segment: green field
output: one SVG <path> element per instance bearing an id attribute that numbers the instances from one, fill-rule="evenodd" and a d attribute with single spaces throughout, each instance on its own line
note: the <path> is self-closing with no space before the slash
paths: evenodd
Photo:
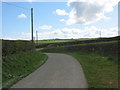
<path id="1" fill-rule="evenodd" d="M 36 51 L 31 51 L 27 52 L 23 52 L 16 54 L 4 57 L 3 56 L 2 65 L 3 74 L 2 72 L 3 77 L 2 78 L 3 88 L 7 88 L 11 86 L 24 77 L 31 73 L 43 64 L 44 64 L 47 59 L 47 55 L 41 53 Z"/>
<path id="2" fill-rule="evenodd" d="M 96 38 L 81 38 L 79 39 L 52 39 L 40 40 L 34 42 L 37 43 L 42 44 L 45 43 L 55 43 L 66 42 L 77 41 L 90 40 L 96 40 Z"/>

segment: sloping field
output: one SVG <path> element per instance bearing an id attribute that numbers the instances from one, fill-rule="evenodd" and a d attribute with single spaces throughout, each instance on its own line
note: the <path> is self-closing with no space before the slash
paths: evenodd
<path id="1" fill-rule="evenodd" d="M 56 42 L 58 41 L 54 42 L 50 42 L 46 41 L 46 43 L 37 44 L 36 47 L 36 48 L 40 48 L 51 47 L 57 47 L 62 46 L 75 45 L 82 44 L 95 43 L 105 42 L 118 41 L 120 37 L 118 36 L 119 37 L 106 38 L 92 39 L 93 40 L 89 39 L 88 39 L 83 40 L 85 39 L 81 40 L 77 39 L 79 40 L 74 39 L 71 41 L 65 40 L 62 42 Z M 41 40 L 41 42 L 42 42 L 42 41 Z"/>

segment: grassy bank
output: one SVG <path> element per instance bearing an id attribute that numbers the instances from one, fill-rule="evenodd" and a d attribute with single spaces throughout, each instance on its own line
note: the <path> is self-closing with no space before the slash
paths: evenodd
<path id="1" fill-rule="evenodd" d="M 113 57 L 109 57 L 101 56 L 97 54 L 93 54 L 77 53 L 66 53 L 73 56 L 81 63 L 81 64 L 83 68 L 85 75 L 86 76 L 89 87 L 90 89 L 91 87 L 94 88 L 92 87 L 97 88 L 118 88 L 118 64 L 117 59 Z"/>
<path id="2" fill-rule="evenodd" d="M 29 51 L 31 52 L 24 52 L 9 56 L 3 57 L 2 64 L 2 68 L 3 72 L 2 75 L 3 81 L 2 79 L 3 87 L 4 88 L 8 88 L 10 87 L 18 81 L 29 74 L 35 70 L 43 64 L 44 64 L 44 63 L 47 59 L 47 55 L 34 51 Z"/>

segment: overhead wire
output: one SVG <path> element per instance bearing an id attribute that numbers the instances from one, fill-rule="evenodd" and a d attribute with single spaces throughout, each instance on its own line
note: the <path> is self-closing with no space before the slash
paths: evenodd
<path id="1" fill-rule="evenodd" d="M 2 2 L 5 4 L 13 6 L 19 8 L 26 10 L 30 10 L 29 11 L 32 9 L 21 6 L 10 3 L 6 2 Z"/>
<path id="2" fill-rule="evenodd" d="M 27 10 L 31 10 L 28 8 L 24 7 L 13 4 L 5 2 L 3 2 L 3 3 L 13 6 L 20 8 Z"/>

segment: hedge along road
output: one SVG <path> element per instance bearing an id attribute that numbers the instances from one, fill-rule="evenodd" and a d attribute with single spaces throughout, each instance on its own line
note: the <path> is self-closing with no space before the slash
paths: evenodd
<path id="1" fill-rule="evenodd" d="M 12 88 L 86 88 L 88 87 L 87 84 L 83 71 L 81 66 L 77 60 L 71 56 L 63 54 L 47 53 L 46 54 L 48 55 L 48 59 L 44 65 L 39 68 L 34 72 L 20 81 L 16 84 L 11 87 Z"/>

